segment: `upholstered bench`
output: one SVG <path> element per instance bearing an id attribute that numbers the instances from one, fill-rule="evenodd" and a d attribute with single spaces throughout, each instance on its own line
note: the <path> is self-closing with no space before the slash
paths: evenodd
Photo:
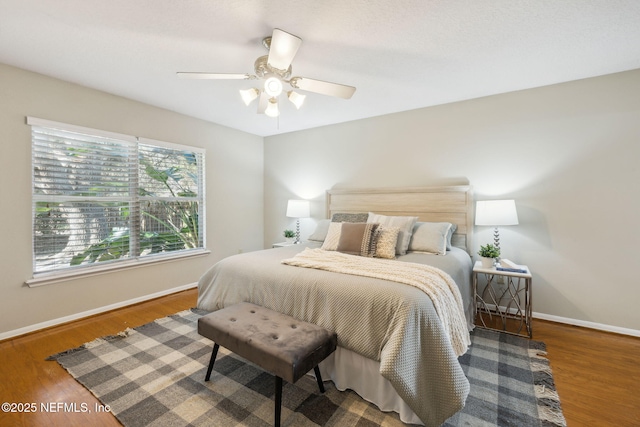
<path id="1" fill-rule="evenodd" d="M 294 383 L 313 368 L 321 393 L 325 392 L 317 365 L 336 349 L 337 335 L 319 326 L 298 320 L 286 315 L 249 303 L 239 303 L 211 313 L 198 319 L 198 333 L 212 340 L 214 345 L 206 375 L 205 381 L 209 381 L 219 347 L 222 346 L 275 375 L 275 405 L 274 426 L 280 426 L 282 390 L 282 379 Z"/>

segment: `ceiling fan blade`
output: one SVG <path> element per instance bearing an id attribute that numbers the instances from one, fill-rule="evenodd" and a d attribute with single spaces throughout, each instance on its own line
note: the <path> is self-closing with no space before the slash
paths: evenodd
<path id="1" fill-rule="evenodd" d="M 269 95 L 264 92 L 262 92 L 259 99 L 257 114 L 264 114 L 268 105 L 269 101 Z"/>
<path id="2" fill-rule="evenodd" d="M 215 73 L 193 72 L 176 72 L 177 76 L 181 78 L 194 79 L 249 79 L 252 77 L 248 74 L 242 74 L 220 73 Z"/>
<path id="3" fill-rule="evenodd" d="M 307 91 L 325 95 L 339 97 L 345 99 L 350 99 L 356 90 L 356 88 L 351 86 L 328 82 L 302 77 L 294 77 L 289 81 L 292 87 Z"/>
<path id="4" fill-rule="evenodd" d="M 301 44 L 302 40 L 296 36 L 276 28 L 273 31 L 270 44 L 268 59 L 268 65 L 279 70 L 287 70 L 289 67 Z"/>

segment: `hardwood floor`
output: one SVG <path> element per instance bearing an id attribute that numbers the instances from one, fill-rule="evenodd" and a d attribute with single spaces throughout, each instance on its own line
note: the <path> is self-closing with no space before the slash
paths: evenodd
<path id="1" fill-rule="evenodd" d="M 640 338 L 632 337 L 534 319 L 533 328 L 533 339 L 545 342 L 561 404 L 568 426 L 640 426 Z"/>
<path id="2" fill-rule="evenodd" d="M 129 327 L 135 327 L 164 316 L 195 306 L 197 294 L 195 289 L 182 292 L 20 337 L 0 342 L 0 401 L 18 404 L 36 404 L 38 411 L 29 413 L 0 413 L 0 426 L 119 426 L 118 422 L 111 414 L 98 411 L 100 403 L 55 362 L 45 360 L 46 356 L 78 346 L 97 337 L 116 333 Z M 640 339 L 533 319 L 534 340 L 545 341 L 565 417 L 569 426 L 640 426 Z M 58 402 L 67 404 L 67 408 L 57 406 Z M 43 404 L 50 412 L 42 411 Z M 77 412 L 68 412 L 74 408 Z"/>
<path id="3" fill-rule="evenodd" d="M 111 414 L 96 411 L 100 402 L 88 391 L 71 377 L 57 362 L 44 360 L 50 355 L 75 347 L 99 337 L 114 334 L 127 328 L 138 326 L 196 305 L 197 291 L 193 289 L 77 321 L 1 342 L 0 347 L 0 401 L 21 404 L 35 403 L 38 410 L 34 413 L 8 413 L 0 412 L 0 426 L 93 426 L 119 426 L 120 424 Z M 49 405 L 54 410 L 59 409 L 54 405 L 58 402 L 77 405 L 77 412 L 69 412 L 63 407 L 57 412 L 43 412 L 40 404 Z M 84 403 L 91 412 L 82 412 Z"/>

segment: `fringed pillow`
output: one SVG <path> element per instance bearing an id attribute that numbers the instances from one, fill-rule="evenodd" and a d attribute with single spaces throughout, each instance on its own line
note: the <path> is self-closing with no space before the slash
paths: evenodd
<path id="1" fill-rule="evenodd" d="M 346 223 L 342 223 L 340 237 L 337 249 L 338 252 L 368 257 L 373 257 L 376 252 L 376 244 L 375 233 L 379 224 L 369 223 Z"/>

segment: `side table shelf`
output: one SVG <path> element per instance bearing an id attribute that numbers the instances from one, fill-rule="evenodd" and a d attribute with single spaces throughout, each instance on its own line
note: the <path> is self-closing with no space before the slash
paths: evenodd
<path id="1" fill-rule="evenodd" d="M 532 338 L 532 329 L 531 325 L 532 313 L 532 276 L 528 267 L 523 266 L 527 273 L 500 271 L 495 268 L 483 268 L 481 262 L 477 261 L 474 266 L 473 271 L 474 310 L 476 327 L 481 327 L 520 336 Z M 481 273 L 486 279 L 486 286 L 482 292 L 478 293 L 478 277 Z M 500 278 L 504 278 L 504 283 L 498 283 Z"/>

